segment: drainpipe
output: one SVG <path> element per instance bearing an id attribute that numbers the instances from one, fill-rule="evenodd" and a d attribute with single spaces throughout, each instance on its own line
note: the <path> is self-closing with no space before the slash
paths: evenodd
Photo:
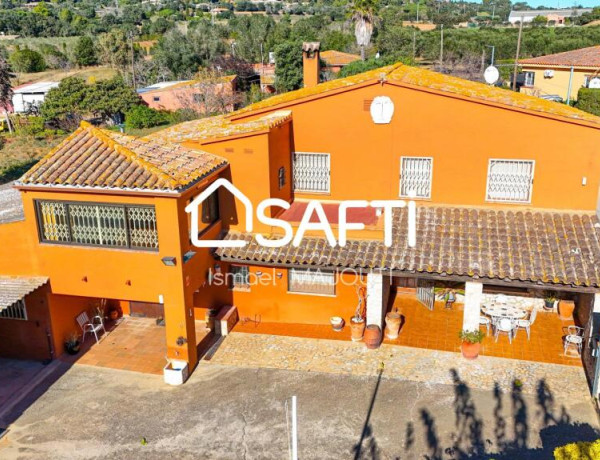
<path id="1" fill-rule="evenodd" d="M 574 68 L 572 65 L 571 67 L 569 79 L 568 89 L 566 105 L 570 105 L 571 96 L 572 86 L 572 82 L 574 74 Z"/>

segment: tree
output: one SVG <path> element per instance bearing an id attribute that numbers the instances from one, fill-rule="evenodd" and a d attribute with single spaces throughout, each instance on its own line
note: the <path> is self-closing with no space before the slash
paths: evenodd
<path id="1" fill-rule="evenodd" d="M 2 57 L 0 57 L 0 107 L 6 109 L 11 104 L 13 92 L 11 82 L 10 80 L 12 76 L 9 66 L 5 59 Z"/>
<path id="2" fill-rule="evenodd" d="M 275 70 L 275 81 L 276 87 L 279 92 L 283 92 L 297 89 L 302 86 L 303 78 L 302 42 L 299 40 L 290 40 L 282 43 L 275 48 L 275 59 L 277 63 Z"/>
<path id="3" fill-rule="evenodd" d="M 74 77 L 67 77 L 61 81 L 57 87 L 50 90 L 46 96 L 40 108 L 40 112 L 45 121 L 53 124 L 61 129 L 70 130 L 75 129 L 83 118 L 88 112 L 87 106 L 89 87 L 82 78 Z"/>
<path id="4" fill-rule="evenodd" d="M 136 105 L 140 104 L 141 100 L 137 93 L 130 87 L 126 86 L 122 78 L 118 76 L 108 80 L 99 81 L 88 90 L 84 102 L 84 106 L 91 112 L 99 116 L 104 120 L 111 120 L 117 124 L 123 121 L 124 114 Z"/>
<path id="5" fill-rule="evenodd" d="M 355 35 L 357 43 L 361 50 L 361 59 L 365 61 L 365 47 L 369 45 L 373 31 L 375 19 L 379 4 L 378 0 L 355 0 L 352 5 L 350 10 L 352 19 L 355 25 Z"/>
<path id="6" fill-rule="evenodd" d="M 130 63 L 130 49 L 126 35 L 124 31 L 120 29 L 114 29 L 109 32 L 101 35 L 98 41 L 98 57 L 100 62 L 120 70 L 124 70 Z"/>
<path id="7" fill-rule="evenodd" d="M 45 70 L 46 66 L 45 62 L 41 54 L 28 48 L 17 50 L 10 55 L 9 61 L 14 71 L 24 73 L 40 72 Z"/>
<path id="8" fill-rule="evenodd" d="M 78 40 L 74 49 L 74 56 L 76 64 L 80 66 L 90 66 L 96 64 L 97 62 L 96 52 L 93 40 L 87 36 L 82 36 Z"/>

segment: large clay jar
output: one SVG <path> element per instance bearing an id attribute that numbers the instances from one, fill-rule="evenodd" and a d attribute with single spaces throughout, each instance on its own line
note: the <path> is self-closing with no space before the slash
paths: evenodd
<path id="1" fill-rule="evenodd" d="M 480 350 L 481 344 L 479 343 L 462 342 L 461 349 L 464 358 L 471 360 L 475 359 L 478 357 Z"/>
<path id="2" fill-rule="evenodd" d="M 357 321 L 354 317 L 350 319 L 351 333 L 351 337 L 352 341 L 362 341 L 364 333 L 366 324 L 364 319 Z"/>
<path id="3" fill-rule="evenodd" d="M 575 307 L 574 301 L 568 300 L 560 300 L 558 306 L 559 317 L 563 320 L 567 320 L 572 319 L 572 315 Z"/>
<path id="4" fill-rule="evenodd" d="M 367 325 L 364 335 L 364 341 L 368 349 L 375 349 L 379 347 L 381 343 L 381 330 L 379 326 L 375 325 Z"/>
<path id="5" fill-rule="evenodd" d="M 385 337 L 392 340 L 398 338 L 401 322 L 401 315 L 397 312 L 390 312 L 386 314 L 385 322 L 386 320 Z"/>

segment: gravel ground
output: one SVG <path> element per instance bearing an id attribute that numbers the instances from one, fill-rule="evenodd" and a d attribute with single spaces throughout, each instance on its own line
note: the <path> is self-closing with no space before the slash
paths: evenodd
<path id="1" fill-rule="evenodd" d="M 0 224 L 23 220 L 24 218 L 23 207 L 19 191 L 18 191 L 12 187 L 13 183 L 11 183 L 0 185 Z"/>

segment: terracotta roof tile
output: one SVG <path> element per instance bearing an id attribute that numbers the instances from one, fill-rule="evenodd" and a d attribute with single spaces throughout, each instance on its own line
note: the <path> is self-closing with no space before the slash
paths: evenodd
<path id="1" fill-rule="evenodd" d="M 600 46 L 593 46 L 575 50 L 553 54 L 520 60 L 520 64 L 544 65 L 551 66 L 560 66 L 593 67 L 600 69 Z"/>
<path id="2" fill-rule="evenodd" d="M 344 66 L 353 62 L 360 60 L 360 56 L 348 53 L 341 52 L 336 50 L 328 50 L 320 53 L 320 58 L 329 66 Z"/>
<path id="3" fill-rule="evenodd" d="M 181 142 L 194 139 L 222 138 L 262 131 L 274 127 L 291 119 L 291 111 L 282 110 L 284 111 L 277 111 L 254 120 L 243 122 L 233 122 L 224 115 L 209 117 L 182 123 L 153 133 L 145 137 L 145 139 L 152 140 L 161 140 L 171 142 Z"/>
<path id="4" fill-rule="evenodd" d="M 84 122 L 81 127 L 56 147 L 23 176 L 17 183 L 23 185 L 65 186 L 174 191 L 183 189 L 227 164 L 225 159 L 209 153 L 190 149 L 158 139 L 148 140 L 99 129 Z"/>
<path id="5" fill-rule="evenodd" d="M 575 213 L 532 210 L 505 210 L 501 209 L 436 206 L 422 206 L 417 208 L 417 245 L 414 249 L 407 246 L 407 212 L 404 208 L 395 212 L 393 246 L 387 249 L 381 241 L 359 240 L 349 241 L 345 248 L 329 248 L 322 237 L 306 237 L 298 248 L 288 245 L 282 248 L 258 248 L 251 234 L 229 232 L 225 239 L 242 239 L 252 242 L 248 247 L 217 249 L 215 253 L 223 259 L 244 262 L 276 263 L 327 268 L 339 268 L 344 267 L 389 269 L 414 273 L 425 273 L 567 285 L 594 287 L 600 287 L 600 223 L 594 213 Z"/>

